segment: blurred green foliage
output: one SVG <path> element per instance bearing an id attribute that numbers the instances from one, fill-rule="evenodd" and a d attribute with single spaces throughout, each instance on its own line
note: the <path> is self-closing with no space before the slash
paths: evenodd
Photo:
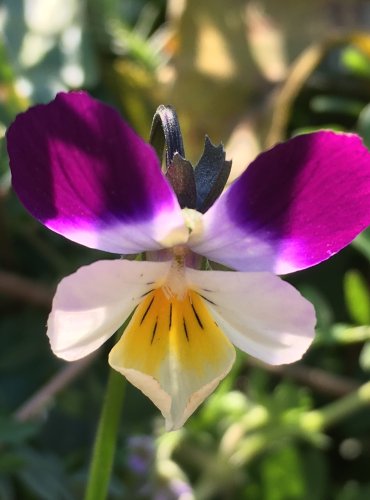
<path id="1" fill-rule="evenodd" d="M 82 248 L 46 230 L 27 215 L 12 192 L 3 135 L 15 115 L 34 102 L 48 102 L 58 90 L 84 87 L 94 95 L 116 106 L 140 133 L 147 137 L 154 108 L 161 102 L 176 101 L 186 131 L 184 138 L 192 156 L 203 139 L 204 126 L 224 139 L 251 110 L 259 117 L 251 128 L 262 144 L 270 124 L 264 118 L 266 103 L 290 77 L 289 70 L 274 81 L 253 62 L 250 38 L 237 31 L 245 1 L 233 1 L 234 12 L 229 13 L 230 5 L 204 10 L 205 3 L 184 2 L 184 12 L 174 1 L 156 0 L 67 0 L 4 0 L 0 5 L 0 361 L 0 500 L 77 500 L 83 497 L 92 443 L 106 383 L 108 345 L 100 349 L 99 355 L 54 392 L 48 384 L 69 369 L 52 355 L 44 332 L 53 289 L 60 278 L 103 254 Z M 231 374 L 180 431 L 164 435 L 159 414 L 141 394 L 130 386 L 127 391 L 110 491 L 110 499 L 133 499 L 364 500 L 370 497 L 370 410 L 368 393 L 357 388 L 368 381 L 370 369 L 370 230 L 366 230 L 350 247 L 322 265 L 288 278 L 316 307 L 318 319 L 317 340 L 302 362 L 293 367 L 268 368 L 241 354 Z M 321 40 L 310 40 L 327 47 L 293 93 L 286 110 L 288 119 L 280 134 L 288 135 L 323 127 L 358 132 L 370 148 L 370 37 L 365 33 L 346 32 L 334 43 L 327 43 L 327 32 L 324 25 Z M 200 57 L 195 41 L 189 36 L 196 21 L 197 33 L 209 31 L 213 14 L 215 30 L 207 41 L 210 54 Z M 211 43 L 225 38 L 230 60 L 226 76 L 211 64 L 219 64 Z M 278 45 L 277 33 L 273 18 L 260 25 L 254 13 L 254 30 L 262 29 Z M 33 397 L 43 388 L 50 394 L 39 406 Z M 295 39 L 298 48 L 307 45 L 307 33 L 302 29 L 302 38 Z M 206 105 L 196 91 L 204 88 L 210 93 Z M 240 76 L 253 73 L 250 83 Z M 287 41 L 300 34 L 288 33 Z M 204 40 L 197 46 L 204 51 Z"/>

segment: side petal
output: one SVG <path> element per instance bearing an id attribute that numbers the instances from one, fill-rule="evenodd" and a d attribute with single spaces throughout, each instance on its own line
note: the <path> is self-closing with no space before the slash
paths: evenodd
<path id="1" fill-rule="evenodd" d="M 243 351 L 263 361 L 273 365 L 289 363 L 299 360 L 309 347 L 314 338 L 316 321 L 314 308 L 307 300 L 302 297 L 296 289 L 273 274 L 267 273 L 253 273 L 210 271 L 205 272 L 188 269 L 187 274 L 189 283 L 207 302 L 208 307 L 218 325 L 235 345 Z"/>
<path id="2" fill-rule="evenodd" d="M 283 274 L 312 266 L 330 257 L 352 241 L 360 232 L 370 224 L 370 154 L 357 135 L 324 131 L 299 136 L 277 146 L 259 156 L 216 202 L 203 217 L 202 224 L 192 234 L 189 243 L 194 251 L 216 261 L 241 271 L 268 271 Z"/>
<path id="3" fill-rule="evenodd" d="M 112 335 L 124 322 L 142 299 L 143 295 L 160 284 L 168 271 L 170 264 L 166 262 L 142 262 L 122 260 L 109 260 L 96 262 L 88 266 L 83 267 L 73 274 L 63 279 L 57 288 L 48 322 L 48 334 L 53 352 L 58 356 L 69 361 L 75 360 L 83 357 L 95 350 Z"/>
<path id="4" fill-rule="evenodd" d="M 162 413 L 166 421 L 166 430 L 173 430 L 179 428 L 226 375 L 230 370 L 235 358 L 235 350 L 227 338 L 216 325 L 203 300 L 194 292 L 188 291 L 185 297 L 180 300 L 174 296 L 169 297 L 163 289 L 158 289 L 148 295 L 136 310 L 128 326 L 120 340 L 114 347 L 109 356 L 109 363 L 152 400 Z"/>
<path id="5" fill-rule="evenodd" d="M 85 92 L 59 93 L 55 100 L 46 105 L 38 105 L 19 115 L 7 131 L 7 142 L 13 186 L 20 199 L 30 213 L 50 229 L 72 240 L 87 246 L 115 253 L 125 254 L 157 249 L 186 241 L 188 233 L 184 225 L 180 208 L 175 195 L 161 172 L 161 168 L 155 152 L 125 123 L 114 109 L 92 98 Z"/>

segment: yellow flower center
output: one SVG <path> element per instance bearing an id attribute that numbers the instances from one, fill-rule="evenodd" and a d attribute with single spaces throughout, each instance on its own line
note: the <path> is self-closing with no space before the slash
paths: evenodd
<path id="1" fill-rule="evenodd" d="M 215 348 L 221 343 L 228 342 L 208 311 L 203 299 L 195 292 L 189 289 L 181 299 L 176 295 L 168 296 L 168 289 L 159 288 L 149 293 L 136 310 L 131 321 L 120 342 L 124 341 L 126 347 L 122 352 L 121 362 L 128 368 L 132 368 L 152 375 L 157 378 L 161 363 L 169 352 L 176 357 L 177 363 L 181 364 L 184 369 L 190 369 L 201 376 L 205 369 L 205 357 L 209 362 L 217 364 L 219 355 L 224 350 Z"/>

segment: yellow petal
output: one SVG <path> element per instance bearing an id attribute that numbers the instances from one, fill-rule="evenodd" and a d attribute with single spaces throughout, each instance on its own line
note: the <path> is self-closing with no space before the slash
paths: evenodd
<path id="1" fill-rule="evenodd" d="M 150 398 L 161 411 L 166 420 L 166 429 L 171 430 L 181 427 L 187 419 L 199 405 L 214 389 L 230 370 L 235 358 L 235 351 L 231 343 L 218 327 L 208 310 L 203 299 L 194 291 L 188 290 L 181 299 L 160 287 L 150 292 L 137 308 L 127 328 L 119 342 L 113 348 L 109 356 L 109 361 L 112 367 L 123 374 L 128 380 Z"/>

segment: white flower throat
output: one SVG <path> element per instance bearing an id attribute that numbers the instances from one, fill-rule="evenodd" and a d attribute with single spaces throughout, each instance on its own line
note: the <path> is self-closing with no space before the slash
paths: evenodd
<path id="1" fill-rule="evenodd" d="M 200 257 L 195 254 L 184 244 L 176 244 L 169 250 L 160 251 L 162 255 L 161 261 L 164 255 L 172 259 L 171 266 L 169 271 L 162 284 L 160 285 L 167 299 L 170 300 L 175 296 L 179 301 L 183 300 L 187 292 L 188 287 L 186 279 L 186 266 L 194 268 L 198 268 L 200 263 Z M 182 214 L 186 228 L 188 229 L 188 235 L 194 233 L 199 234 L 202 230 L 202 214 L 193 209 L 183 208 Z M 157 252 L 151 252 L 149 260 L 157 260 L 159 253 Z"/>
<path id="2" fill-rule="evenodd" d="M 166 297 L 170 301 L 174 297 L 181 301 L 185 297 L 188 288 L 185 274 L 186 264 L 186 257 L 189 252 L 186 247 L 181 246 L 173 248 L 173 258 L 170 269 L 162 286 L 162 289 Z"/>

